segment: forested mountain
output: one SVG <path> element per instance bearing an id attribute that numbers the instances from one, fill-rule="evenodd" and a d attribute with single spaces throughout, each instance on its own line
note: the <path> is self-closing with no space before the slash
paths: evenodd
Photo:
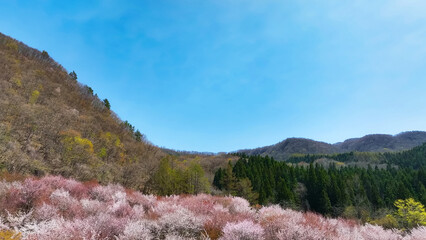
<path id="1" fill-rule="evenodd" d="M 341 143 L 333 144 L 340 149 L 341 152 L 355 151 L 364 152 L 376 152 L 397 151 L 406 150 L 422 144 L 426 142 L 426 132 L 418 131 L 412 131 L 408 132 L 404 132 L 396 135 L 395 136 L 383 134 L 375 134 L 367 135 L 361 138 L 355 138 L 346 140 Z"/>
<path id="2" fill-rule="evenodd" d="M 426 132 L 420 131 L 408 131 L 393 136 L 385 134 L 374 134 L 363 136 L 365 137 L 348 139 L 343 142 L 332 144 L 301 138 L 289 138 L 274 145 L 252 149 L 239 150 L 238 152 L 247 154 L 248 155 L 257 155 L 274 157 L 274 159 L 282 161 L 286 160 L 294 154 L 326 154 L 352 152 L 388 152 L 406 150 L 422 144 L 426 142 Z"/>
<path id="3" fill-rule="evenodd" d="M 385 166 L 390 165 L 393 167 L 408 167 L 417 169 L 426 166 L 426 143 L 406 151 L 394 152 L 354 152 L 335 154 L 311 154 L 301 155 L 303 154 L 294 155 L 287 159 L 287 162 L 292 163 L 319 163 L 326 166 L 330 163 L 335 163 L 340 166 L 354 166 L 367 167 L 368 165 L 375 166 Z"/>
<path id="4" fill-rule="evenodd" d="M 346 162 L 352 162 L 356 161 L 353 153 L 336 154 L 332 156 L 322 155 L 308 155 L 297 158 L 290 158 L 295 162 L 306 161 L 310 165 L 300 165 L 277 161 L 267 156 L 248 156 L 244 154 L 239 154 L 240 158 L 235 164 L 229 163 L 226 168 L 222 168 L 217 171 L 213 182 L 215 186 L 230 194 L 247 198 L 253 203 L 268 204 L 279 204 L 299 209 L 311 210 L 328 215 L 360 218 L 365 220 L 371 217 L 377 217 L 388 209 L 392 209 L 394 202 L 398 199 L 412 198 L 426 205 L 426 143 L 410 150 L 394 153 L 371 153 L 379 163 L 383 164 L 387 167 L 381 168 L 374 166 L 366 165 L 362 167 L 355 166 L 343 167 Z M 326 166 L 315 164 L 314 160 L 326 158 L 326 157 L 338 160 L 340 164 L 331 163 Z"/>
<path id="5" fill-rule="evenodd" d="M 267 155 L 273 157 L 278 160 L 284 160 L 289 158 L 293 154 L 313 154 L 322 153 L 329 154 L 339 152 L 339 149 L 331 144 L 316 141 L 308 139 L 300 138 L 290 138 L 274 145 L 258 148 L 250 150 L 241 150 L 237 152 L 248 154 L 246 155 L 258 155 L 265 156 Z"/>
<path id="6" fill-rule="evenodd" d="M 48 173 L 74 177 L 80 180 L 96 179 L 101 182 L 118 182 L 130 187 L 138 188 L 143 185 L 150 173 L 165 154 L 158 148 L 147 142 L 143 135 L 129 123 L 118 118 L 114 112 L 110 110 L 111 104 L 107 99 L 102 100 L 98 98 L 93 89 L 77 82 L 77 74 L 73 72 L 69 73 L 51 58 L 47 52 L 34 49 L 5 35 L 0 34 L 0 169 L 23 174 L 42 175 Z"/>

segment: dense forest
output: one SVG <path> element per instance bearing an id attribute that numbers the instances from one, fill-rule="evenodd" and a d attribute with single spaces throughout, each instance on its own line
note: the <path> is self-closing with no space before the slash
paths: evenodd
<path id="1" fill-rule="evenodd" d="M 398 152 L 387 152 L 383 153 L 375 152 L 352 152 L 337 154 L 295 154 L 290 157 L 286 162 L 295 163 L 299 163 L 303 162 L 310 163 L 314 162 L 319 159 L 331 159 L 337 161 L 341 163 L 361 163 L 358 165 L 376 165 L 381 164 L 397 166 L 402 167 L 409 167 L 413 168 L 418 169 L 425 165 L 426 144 L 424 144 L 413 148 L 409 150 Z"/>
<path id="2" fill-rule="evenodd" d="M 361 219 L 365 221 L 382 217 L 388 213 L 397 199 L 403 199 L 412 198 L 424 204 L 426 203 L 426 143 L 411 150 L 397 153 L 373 153 L 381 162 L 387 164 L 385 168 L 373 167 L 368 164 L 364 167 L 354 166 L 345 166 L 341 164 L 331 163 L 327 166 L 314 163 L 314 160 L 326 157 L 342 162 L 353 161 L 357 153 L 349 153 L 333 155 L 310 155 L 293 157 L 292 162 L 306 161 L 309 165 L 290 164 L 290 163 L 277 161 L 269 157 L 240 155 L 240 159 L 234 164 L 229 163 L 227 167 L 216 172 L 213 184 L 226 193 L 247 198 L 253 204 L 279 204 L 283 206 L 304 210 L 311 210 L 326 215 Z"/>

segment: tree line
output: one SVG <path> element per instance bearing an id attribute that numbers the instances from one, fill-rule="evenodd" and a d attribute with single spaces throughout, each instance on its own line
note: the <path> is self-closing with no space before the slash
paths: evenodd
<path id="1" fill-rule="evenodd" d="M 389 164 L 398 166 L 403 167 L 409 167 L 417 169 L 422 167 L 426 165 L 426 143 L 419 146 L 413 148 L 409 150 L 398 152 L 387 152 L 383 153 L 377 152 L 352 152 L 336 154 L 295 154 L 286 161 L 292 163 L 297 163 L 304 162 L 309 163 L 313 162 L 318 159 L 322 158 L 326 158 L 335 160 L 343 163 L 354 162 L 361 162 L 375 164 Z"/>
<path id="2" fill-rule="evenodd" d="M 229 163 L 227 167 L 216 171 L 213 184 L 217 188 L 229 194 L 245 197 L 253 204 L 278 204 L 302 210 L 310 210 L 326 215 L 351 217 L 366 220 L 381 212 L 386 213 L 387 209 L 391 209 L 396 200 L 412 198 L 426 205 L 426 175 L 425 162 L 426 156 L 423 152 L 425 145 L 403 153 L 386 154 L 387 167 L 381 169 L 369 166 L 365 168 L 357 167 L 337 167 L 334 163 L 326 167 L 311 162 L 307 167 L 277 161 L 267 156 L 252 156 L 240 155 L 240 159 L 234 164 Z M 245 182 L 245 190 L 241 190 L 241 182 Z M 417 161 L 410 162 L 411 157 L 415 157 Z M 399 163 L 398 167 L 391 166 L 391 164 Z M 251 196 L 243 196 L 249 192 Z M 350 156 L 350 154 L 344 154 L 343 156 Z"/>

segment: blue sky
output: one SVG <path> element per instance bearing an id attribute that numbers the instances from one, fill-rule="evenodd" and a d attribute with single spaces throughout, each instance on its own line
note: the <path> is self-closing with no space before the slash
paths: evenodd
<path id="1" fill-rule="evenodd" d="M 127 120 L 143 132 L 153 144 L 174 149 L 219 152 L 270 145 L 289 137 L 304 137 L 332 143 L 371 133 L 397 133 L 408 130 L 426 130 L 426 1 L 419 0 L 335 1 L 204 0 L 146 1 L 25 1 L 1 1 L 0 14 L 0 31 L 40 50 L 44 49 L 69 71 L 75 70 L 80 81 L 92 87 L 99 96 L 110 100 L 113 109 L 123 120 Z"/>

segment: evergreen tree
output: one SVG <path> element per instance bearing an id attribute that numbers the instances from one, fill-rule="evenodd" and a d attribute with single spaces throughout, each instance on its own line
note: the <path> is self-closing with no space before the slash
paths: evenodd
<path id="1" fill-rule="evenodd" d="M 249 179 L 248 178 L 245 178 L 241 179 L 237 182 L 236 187 L 237 196 L 242 197 L 249 201 L 252 204 L 258 203 L 257 202 L 259 195 L 258 193 L 254 192 L 253 192 L 251 183 Z"/>
<path id="2" fill-rule="evenodd" d="M 69 73 L 69 75 L 72 79 L 76 81 L 77 79 L 77 73 L 76 75 L 75 71 L 73 71 Z"/>
<path id="3" fill-rule="evenodd" d="M 277 183 L 277 202 L 280 203 L 289 202 L 293 203 L 294 201 L 294 195 L 290 190 L 287 185 L 286 181 L 282 178 L 280 177 Z"/>
<path id="4" fill-rule="evenodd" d="M 321 213 L 325 215 L 329 215 L 331 213 L 332 207 L 331 209 L 331 204 L 328 196 L 325 190 L 326 189 L 322 189 L 322 190 L 319 197 L 318 202 L 318 209 L 317 209 L 319 213 Z"/>
<path id="5" fill-rule="evenodd" d="M 109 101 L 107 100 L 109 99 L 104 99 L 103 102 L 105 106 L 109 111 L 111 107 L 111 106 Z"/>
<path id="6" fill-rule="evenodd" d="M 139 142 L 140 142 L 144 139 L 144 135 L 138 130 L 137 130 L 134 135 L 135 135 L 135 139 Z"/>
<path id="7" fill-rule="evenodd" d="M 223 188 L 222 182 L 223 184 L 224 170 L 221 168 L 219 168 L 215 173 L 214 179 L 213 181 L 213 185 L 217 187 L 220 190 L 224 189 Z"/>
<path id="8" fill-rule="evenodd" d="M 404 199 L 410 196 L 422 202 L 426 201 L 426 190 L 424 186 L 426 172 L 424 170 L 426 150 L 426 144 L 416 150 L 420 155 L 411 151 L 400 153 L 386 153 L 382 154 L 370 153 L 348 153 L 331 155 L 340 161 L 353 161 L 359 157 L 368 158 L 374 158 L 376 162 L 387 161 L 394 163 L 398 162 L 405 163 L 399 169 L 390 164 L 384 170 L 377 167 L 355 167 L 347 166 L 338 168 L 333 163 L 326 168 L 312 163 L 319 155 L 306 155 L 298 157 L 310 162 L 309 166 L 290 165 L 285 162 L 278 162 L 269 157 L 240 155 L 239 159 L 233 167 L 229 162 L 226 169 L 219 169 L 215 174 L 214 185 L 230 194 L 238 195 L 242 188 L 240 181 L 247 178 L 251 183 L 253 192 L 258 194 L 258 203 L 263 204 L 297 202 L 297 207 L 318 212 L 327 215 L 356 217 L 366 221 L 370 216 L 372 212 L 386 207 L 390 208 L 395 200 L 399 198 Z M 415 160 L 419 167 L 399 158 L 413 158 L 416 156 Z"/>
<path id="9" fill-rule="evenodd" d="M 236 185 L 238 180 L 237 179 L 232 171 L 233 169 L 231 161 L 229 161 L 227 167 L 224 172 L 223 175 L 222 182 L 220 183 L 226 191 L 227 193 L 232 195 L 236 195 Z"/>

